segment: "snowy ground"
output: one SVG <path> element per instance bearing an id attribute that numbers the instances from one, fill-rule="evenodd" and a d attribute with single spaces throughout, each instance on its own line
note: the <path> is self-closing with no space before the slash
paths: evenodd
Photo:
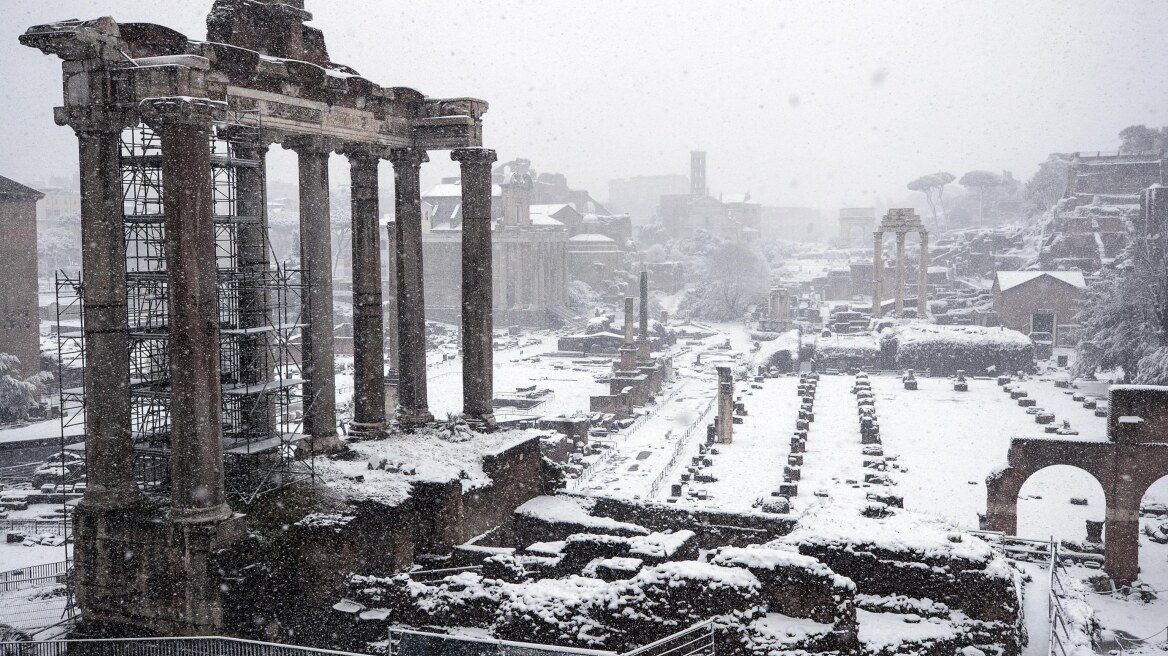
<path id="1" fill-rule="evenodd" d="M 937 515 L 967 529 L 978 529 L 978 515 L 986 510 L 985 476 L 1005 463 L 1010 440 L 1014 435 L 1043 435 L 1043 427 L 991 379 L 969 379 L 969 392 L 955 392 L 949 378 L 920 378 L 918 391 L 905 390 L 898 376 L 871 375 L 891 485 L 866 485 L 855 396 L 850 392 L 854 376 L 822 376 L 818 387 L 799 489 L 791 510 L 801 512 L 825 502 L 824 495 L 860 504 L 871 491 L 903 495 L 906 509 Z M 749 333 L 738 325 L 718 325 L 719 333 L 675 359 L 678 380 L 632 434 L 615 436 L 613 453 L 584 480 L 581 491 L 628 498 L 650 496 L 653 481 L 661 479 L 656 498 L 666 498 L 705 438 L 705 427 L 713 418 L 705 409 L 716 393 L 712 361 L 732 362 L 728 354 L 749 351 Z M 799 402 L 795 392 L 796 376 L 764 380 L 759 390 L 740 380 L 735 389 L 748 411 L 729 445 L 719 445 L 710 470 L 719 481 L 689 486 L 678 504 L 713 509 L 746 510 L 781 482 Z M 1023 487 L 1019 499 L 1019 536 L 1082 540 L 1086 535 L 1085 520 L 1103 520 L 1103 491 L 1090 475 L 1070 467 L 1052 467 L 1036 473 Z M 1141 537 L 1141 579 L 1165 596 L 1150 603 L 1093 594 L 1089 600 L 1105 627 L 1118 633 L 1127 654 L 1140 647 L 1129 639 L 1152 636 L 1151 643 L 1168 642 L 1164 618 L 1168 613 L 1168 547 Z M 1070 397 L 1072 392 L 1105 396 L 1106 385 L 1070 390 L 1056 387 L 1053 380 L 1034 378 L 1018 383 L 1040 407 L 1055 413 L 1057 424 L 1067 420 L 1083 440 L 1106 440 L 1106 420 Z M 1046 572 L 1026 563 L 1034 578 L 1026 587 L 1031 640 L 1027 654 L 1045 653 Z M 1168 478 L 1151 487 L 1143 502 L 1168 502 Z M 678 435 L 694 430 L 693 439 L 677 450 Z M 1086 578 L 1099 572 L 1076 566 L 1070 573 Z M 713 347 L 729 338 L 733 347 L 730 353 Z M 705 489 L 706 499 L 689 496 L 689 489 Z M 1070 504 L 1071 497 L 1086 498 L 1087 506 Z"/>

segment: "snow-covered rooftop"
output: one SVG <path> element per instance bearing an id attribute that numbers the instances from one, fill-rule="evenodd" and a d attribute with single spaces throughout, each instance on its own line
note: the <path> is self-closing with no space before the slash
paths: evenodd
<path id="1" fill-rule="evenodd" d="M 584 242 L 614 242 L 614 240 L 604 235 L 596 233 L 583 233 L 569 238 L 569 241 Z"/>
<path id="2" fill-rule="evenodd" d="M 1047 276 L 1081 289 L 1086 289 L 1086 282 L 1082 273 L 1077 271 L 1001 271 L 996 273 L 998 287 L 1002 292 L 1040 277 Z"/>

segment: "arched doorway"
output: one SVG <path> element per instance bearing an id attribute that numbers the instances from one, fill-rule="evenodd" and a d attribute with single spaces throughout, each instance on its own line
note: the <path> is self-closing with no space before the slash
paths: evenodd
<path id="1" fill-rule="evenodd" d="M 1140 579 L 1156 590 L 1168 589 L 1168 476 L 1164 476 L 1152 483 L 1144 493 L 1140 502 L 1139 564 L 1140 568 Z"/>
<path id="2" fill-rule="evenodd" d="M 1037 470 L 1024 481 L 1017 495 L 1017 536 L 1025 538 L 1066 540 L 1081 543 L 1087 539 L 1087 521 L 1103 522 L 1106 516 L 1105 492 L 1099 481 L 1090 473 L 1080 468 L 1069 465 L 1052 465 Z"/>

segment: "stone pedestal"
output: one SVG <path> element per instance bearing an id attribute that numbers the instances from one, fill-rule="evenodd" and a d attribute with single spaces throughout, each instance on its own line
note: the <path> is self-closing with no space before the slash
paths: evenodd
<path id="1" fill-rule="evenodd" d="M 496 158 L 495 150 L 481 148 L 465 148 L 452 151 L 451 158 L 461 164 L 462 216 L 462 334 L 463 356 L 463 412 L 467 418 L 493 425 L 493 356 L 491 208 L 491 167 Z"/>
<path id="2" fill-rule="evenodd" d="M 425 150 L 406 148 L 391 151 L 390 159 L 395 172 L 395 211 L 397 230 L 396 250 L 397 306 L 400 362 L 397 367 L 399 377 L 398 390 L 398 420 L 404 426 L 416 426 L 434 421 L 428 408 L 426 368 L 426 352 L 420 194 L 419 177 L 421 164 L 429 160 Z"/>
<path id="3" fill-rule="evenodd" d="M 75 595 L 87 633 L 122 635 L 145 632 L 163 635 L 225 635 L 236 631 L 224 621 L 225 602 L 231 593 L 230 582 L 222 578 L 217 553 L 246 536 L 244 517 L 238 515 L 219 522 L 199 524 L 171 521 L 157 508 L 144 503 L 117 510 L 100 510 L 81 505 L 73 515 Z"/>
<path id="4" fill-rule="evenodd" d="M 354 417 L 349 433 L 367 439 L 383 435 L 385 431 L 384 319 L 382 307 L 378 183 L 378 156 L 359 150 L 347 153 L 351 164 L 353 291 L 354 405 Z"/>

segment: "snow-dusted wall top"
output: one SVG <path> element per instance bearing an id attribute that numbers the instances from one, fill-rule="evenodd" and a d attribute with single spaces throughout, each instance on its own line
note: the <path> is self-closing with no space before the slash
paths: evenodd
<path id="1" fill-rule="evenodd" d="M 974 326 L 958 326 L 914 323 L 899 326 L 894 330 L 899 348 L 912 344 L 928 345 L 939 344 L 958 344 L 983 346 L 1004 345 L 1026 347 L 1031 345 L 1030 338 L 1021 332 L 1006 328 Z"/>

